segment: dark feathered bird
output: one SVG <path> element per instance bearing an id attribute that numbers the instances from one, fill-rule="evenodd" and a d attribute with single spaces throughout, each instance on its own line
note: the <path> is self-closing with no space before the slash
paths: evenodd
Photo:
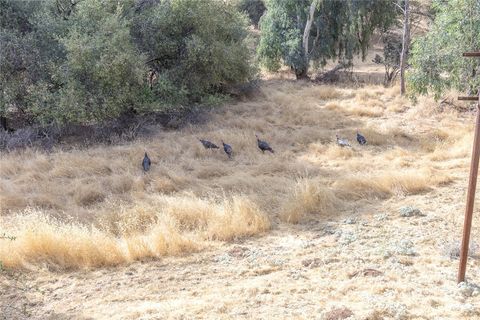
<path id="1" fill-rule="evenodd" d="M 269 145 L 266 141 L 263 141 L 259 139 L 257 135 L 255 135 L 257 139 L 257 144 L 259 149 L 264 153 L 266 151 L 271 151 L 269 152 L 274 153 L 274 151 Z"/>
<path id="2" fill-rule="evenodd" d="M 367 142 L 366 138 L 357 131 L 356 136 L 356 138 L 359 144 L 361 145 L 365 145 Z"/>
<path id="3" fill-rule="evenodd" d="M 351 146 L 347 139 L 341 138 L 337 135 L 336 136 L 336 140 L 338 145 L 342 147 L 351 147 Z"/>
<path id="4" fill-rule="evenodd" d="M 201 139 L 198 140 L 201 142 L 205 149 L 218 149 L 219 147 L 215 144 L 209 141 Z"/>
<path id="5" fill-rule="evenodd" d="M 143 157 L 142 165 L 144 172 L 150 171 L 149 170 L 151 165 L 151 161 L 146 152 L 145 151 L 144 159 Z"/>
<path id="6" fill-rule="evenodd" d="M 224 143 L 224 142 L 222 139 L 223 148 L 225 152 L 228 156 L 230 158 L 232 157 L 233 151 L 232 147 L 229 145 Z"/>

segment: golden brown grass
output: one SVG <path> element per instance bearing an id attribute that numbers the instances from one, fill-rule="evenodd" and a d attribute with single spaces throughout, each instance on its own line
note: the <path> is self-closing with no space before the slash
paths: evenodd
<path id="1" fill-rule="evenodd" d="M 328 214 L 341 215 L 343 206 L 354 205 L 358 199 L 365 198 L 372 200 L 427 192 L 451 180 L 450 174 L 436 167 L 454 165 L 447 161 L 467 157 L 470 149 L 471 137 L 461 118 L 453 112 L 446 116 L 436 113 L 430 117 L 420 117 L 422 105 L 412 106 L 409 101 L 398 97 L 398 90 L 373 86 L 357 89 L 313 85 L 301 82 L 270 81 L 254 100 L 223 107 L 211 114 L 211 120 L 206 124 L 169 132 L 161 131 L 149 138 L 117 146 L 98 146 L 83 150 L 64 151 L 60 148 L 49 154 L 28 149 L 2 155 L 0 166 L 0 233 L 18 237 L 14 241 L 0 240 L 0 260 L 5 266 L 16 267 L 47 266 L 61 268 L 87 268 L 125 263 L 140 259 L 181 254 L 201 249 L 214 241 L 231 241 L 239 237 L 250 236 L 262 233 L 279 220 L 297 223 L 309 217 L 320 218 Z M 233 146 L 235 156 L 230 161 L 221 150 L 204 150 L 196 137 L 207 139 L 219 144 L 222 139 Z M 255 134 L 268 141 L 275 150 L 274 154 L 262 154 L 256 145 Z M 140 165 L 144 150 L 148 151 L 152 159 L 151 171 L 143 175 Z M 349 139 L 353 148 L 340 148 L 335 143 L 335 133 Z M 354 133 L 358 130 L 367 137 L 368 144 L 362 147 L 356 143 Z"/>
<path id="2" fill-rule="evenodd" d="M 334 187 L 340 191 L 345 198 L 385 198 L 392 195 L 410 195 L 425 192 L 436 186 L 447 183 L 452 181 L 452 178 L 442 173 L 429 170 L 408 169 L 400 172 L 389 172 L 377 173 L 370 175 L 361 174 L 344 178 L 335 182 Z"/>
<path id="3" fill-rule="evenodd" d="M 282 220 L 291 223 L 298 223 L 309 214 L 315 214 L 324 215 L 333 213 L 334 210 L 338 210 L 341 205 L 341 200 L 337 198 L 333 191 L 322 185 L 320 181 L 313 181 L 309 179 L 303 179 L 298 181 L 294 187 L 291 195 L 286 201 L 280 215 Z"/>
<path id="4" fill-rule="evenodd" d="M 371 106 L 353 106 L 347 109 L 350 114 L 356 115 L 362 117 L 380 117 L 382 116 L 384 112 L 382 107 L 375 105 Z"/>
<path id="5" fill-rule="evenodd" d="M 0 256 L 5 267 L 18 267 L 39 264 L 46 264 L 52 267 L 63 268 L 94 267 L 115 265 L 144 258 L 183 254 L 197 250 L 205 240 L 219 240 L 228 241 L 238 237 L 253 235 L 268 230 L 271 224 L 263 212 L 252 202 L 240 197 L 218 201 L 196 198 L 192 195 L 171 197 L 165 196 L 158 198 L 155 206 L 126 208 L 117 213 L 110 213 L 97 221 L 98 226 L 88 226 L 53 218 L 41 212 L 32 210 L 10 217 L 3 227 L 17 238 L 13 241 L 5 241 L 0 248 Z"/>

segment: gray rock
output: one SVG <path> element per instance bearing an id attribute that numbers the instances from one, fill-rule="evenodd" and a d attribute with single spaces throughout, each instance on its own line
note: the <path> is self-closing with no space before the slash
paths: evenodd
<path id="1" fill-rule="evenodd" d="M 346 231 L 347 232 L 343 232 L 339 237 L 339 239 L 338 241 L 343 245 L 347 245 L 357 240 L 357 236 L 356 234 L 352 232 Z"/>
<path id="2" fill-rule="evenodd" d="M 351 217 L 346 219 L 343 221 L 345 224 L 356 224 L 357 222 L 357 218 L 355 217 Z"/>
<path id="3" fill-rule="evenodd" d="M 473 305 L 468 303 L 466 304 L 461 303 L 463 304 L 452 305 L 452 310 L 458 311 L 461 316 L 468 317 L 477 316 L 476 318 L 478 319 L 479 314 L 480 316 L 480 312 L 479 308 L 478 308 Z"/>
<path id="4" fill-rule="evenodd" d="M 213 258 L 213 261 L 222 264 L 230 264 L 233 262 L 233 258 L 227 253 L 222 254 L 218 255 Z"/>
<path id="5" fill-rule="evenodd" d="M 377 214 L 374 216 L 375 220 L 380 221 L 384 221 L 388 219 L 388 215 L 385 213 L 380 213 L 382 214 Z"/>
<path id="6" fill-rule="evenodd" d="M 388 319 L 402 320 L 411 319 L 411 316 L 408 311 L 408 307 L 404 304 L 398 302 L 382 301 L 377 301 L 382 299 L 378 299 L 378 300 L 372 301 L 373 307 L 374 308 L 373 312 L 369 318 L 376 319 L 384 319 L 388 316 Z"/>
<path id="7" fill-rule="evenodd" d="M 414 250 L 414 245 L 412 241 L 404 239 L 405 240 L 401 240 L 394 248 L 394 252 L 401 255 L 412 256 L 418 255 L 417 254 L 415 248 Z"/>
<path id="8" fill-rule="evenodd" d="M 318 258 L 314 258 L 312 259 L 306 259 L 302 261 L 302 265 L 307 268 L 316 268 L 321 266 L 324 264 L 322 260 L 323 259 Z"/>
<path id="9" fill-rule="evenodd" d="M 268 262 L 271 266 L 281 266 L 285 265 L 287 261 L 285 259 L 277 258 L 272 258 L 274 259 L 269 259 Z"/>
<path id="10" fill-rule="evenodd" d="M 459 293 L 464 297 L 474 297 L 479 295 L 480 293 L 480 287 L 477 285 L 472 283 L 462 282 L 458 284 L 457 288 Z"/>
<path id="11" fill-rule="evenodd" d="M 450 241 L 443 244 L 443 248 L 442 249 L 443 253 L 451 259 L 459 259 L 460 255 L 461 242 L 456 240 L 454 241 Z M 468 256 L 473 258 L 478 257 L 479 253 L 479 247 L 477 243 L 475 241 L 471 240 L 469 244 Z"/>
<path id="12" fill-rule="evenodd" d="M 400 216 L 405 217 L 421 216 L 425 216 L 426 215 L 422 213 L 420 209 L 413 207 L 408 206 L 400 208 Z"/>

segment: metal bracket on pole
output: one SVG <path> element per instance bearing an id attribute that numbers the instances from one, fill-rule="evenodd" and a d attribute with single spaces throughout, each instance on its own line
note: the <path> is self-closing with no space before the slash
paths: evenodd
<path id="1" fill-rule="evenodd" d="M 465 57 L 480 57 L 480 52 L 464 52 L 463 55 Z"/>
<path id="2" fill-rule="evenodd" d="M 479 101 L 479 97 L 473 96 L 460 96 L 456 99 L 460 100 L 467 101 Z"/>

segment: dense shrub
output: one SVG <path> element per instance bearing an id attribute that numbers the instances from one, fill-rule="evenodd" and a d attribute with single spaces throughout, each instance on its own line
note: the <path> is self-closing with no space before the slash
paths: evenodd
<path id="1" fill-rule="evenodd" d="M 250 80 L 252 73 L 247 45 L 246 16 L 238 11 L 234 5 L 218 0 L 130 0 L 126 1 L 106 0 L 58 0 L 30 1 L 0 0 L 0 60 L 1 76 L 0 117 L 14 113 L 23 117 L 33 124 L 92 124 L 115 118 L 126 113 L 139 113 L 175 110 L 218 100 L 228 87 Z M 153 76 L 147 81 L 148 74 Z"/>
<path id="2" fill-rule="evenodd" d="M 475 58 L 462 58 L 463 52 L 480 50 L 480 0 L 453 0 L 445 1 L 435 0 L 433 4 L 435 15 L 433 24 L 429 32 L 424 36 L 414 41 L 409 62 L 412 67 L 408 75 L 409 83 L 409 88 L 413 94 L 425 94 L 431 92 L 438 98 L 447 90 L 452 88 L 476 95 L 480 82 L 480 61 Z"/>
<path id="3" fill-rule="evenodd" d="M 143 10 L 134 17 L 132 25 L 132 35 L 139 49 L 147 56 L 148 66 L 157 73 L 157 79 L 153 89 L 155 96 L 164 103 L 180 105 L 195 102 L 200 102 L 210 95 L 222 92 L 225 86 L 247 81 L 253 73 L 249 63 L 249 54 L 245 41 L 247 34 L 245 17 L 231 5 L 216 1 L 176 0 L 175 1 L 162 1 Z"/>
<path id="4" fill-rule="evenodd" d="M 8 111 L 15 110 L 22 113 L 27 117 L 27 113 L 30 102 L 30 97 L 29 93 L 33 92 L 37 83 L 48 81 L 49 77 L 48 66 L 48 62 L 54 59 L 48 55 L 55 50 L 55 44 L 51 44 L 50 38 L 39 39 L 40 32 L 38 27 L 35 23 L 35 17 L 43 14 L 40 2 L 29 2 L 6 0 L 0 0 L 0 88 L 0 116 L 5 115 Z"/>

